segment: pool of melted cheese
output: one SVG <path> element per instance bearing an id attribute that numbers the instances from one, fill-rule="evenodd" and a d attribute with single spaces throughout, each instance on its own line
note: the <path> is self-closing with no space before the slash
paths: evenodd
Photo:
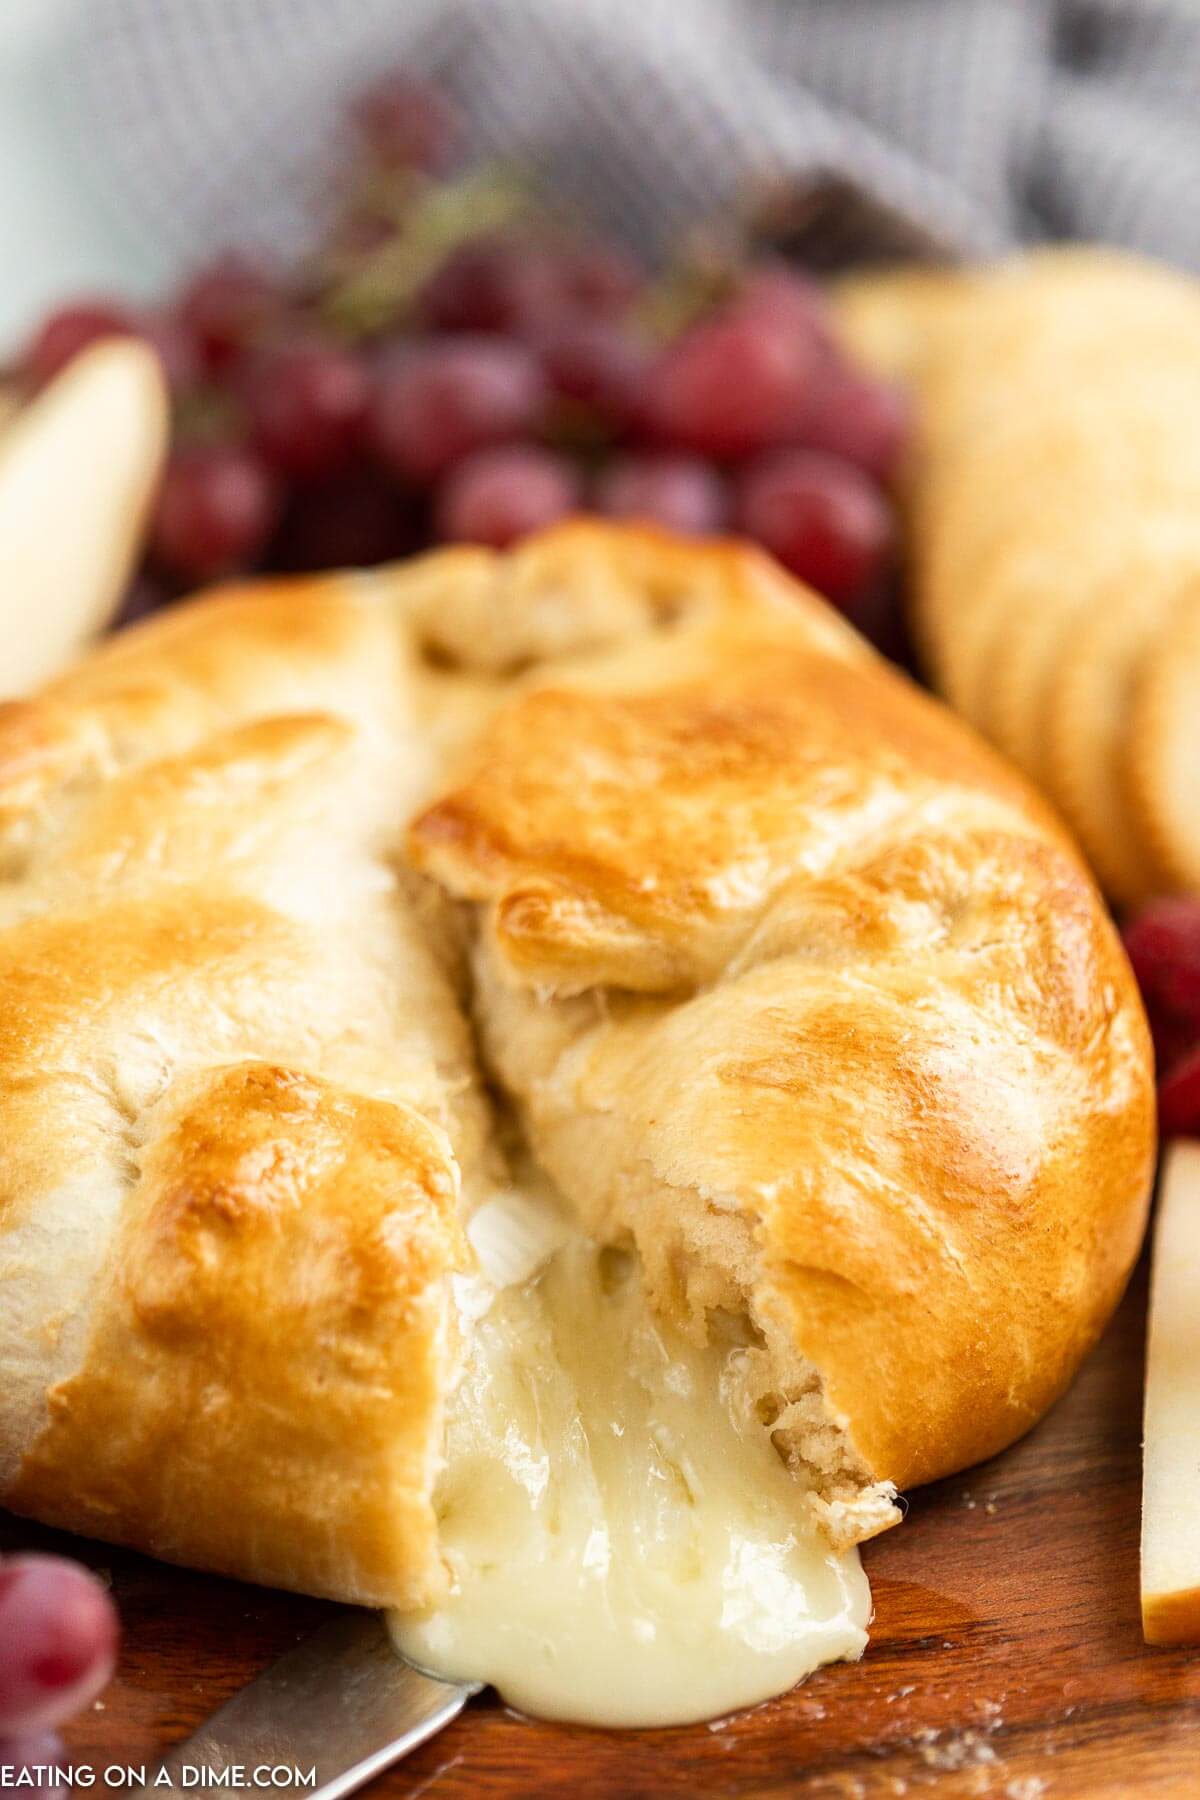
<path id="1" fill-rule="evenodd" d="M 635 1258 L 596 1248 L 527 1200 L 492 1204 L 471 1226 L 485 1278 L 462 1288 L 462 1310 L 473 1317 L 471 1350 L 448 1412 L 444 1466 L 435 1499 L 452 1592 L 430 1612 L 392 1615 L 392 1631 L 404 1655 L 434 1673 L 493 1684 L 511 1705 L 531 1714 L 608 1726 L 661 1726 L 710 1719 L 780 1694 L 827 1661 L 859 1657 L 866 1645 L 871 1595 L 856 1552 L 835 1555 L 806 1517 L 802 1494 L 740 1390 L 737 1346 L 696 1346 L 646 1309 Z"/>

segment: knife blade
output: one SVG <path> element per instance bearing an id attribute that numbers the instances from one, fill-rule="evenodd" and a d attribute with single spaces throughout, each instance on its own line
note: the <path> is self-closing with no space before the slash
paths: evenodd
<path id="1" fill-rule="evenodd" d="M 394 1648 L 381 1614 L 348 1609 L 277 1661 L 220 1707 L 193 1735 L 170 1751 L 140 1793 L 147 1794 L 222 1786 L 262 1786 L 279 1793 L 275 1781 L 254 1782 L 255 1769 L 315 1769 L 315 1785 L 279 1784 L 309 1800 L 340 1800 L 448 1725 L 483 1684 L 457 1684 L 430 1677 L 404 1660 Z M 232 1772 L 241 1769 L 243 1778 L 235 1783 Z"/>

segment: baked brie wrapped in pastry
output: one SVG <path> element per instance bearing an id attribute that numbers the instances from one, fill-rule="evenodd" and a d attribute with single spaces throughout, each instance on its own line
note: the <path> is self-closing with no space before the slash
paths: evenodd
<path id="1" fill-rule="evenodd" d="M 470 1511 L 507 1519 L 504 1479 L 540 1506 L 562 1436 L 606 1415 L 601 1366 L 636 1381 L 663 1505 L 698 1506 L 728 1460 L 718 1435 L 697 1447 L 676 1401 L 731 1416 L 764 1485 L 785 1476 L 795 1533 L 819 1532 L 833 1558 L 896 1520 L 896 1492 L 994 1453 L 1027 1429 L 1062 1391 L 1115 1305 L 1142 1236 L 1153 1150 L 1150 1052 L 1134 984 L 1090 879 L 1048 809 L 964 726 L 881 661 L 841 620 L 752 549 L 579 522 L 502 555 L 460 548 L 369 574 L 228 589 L 121 636 L 52 686 L 0 715 L 0 1169 L 0 1500 L 15 1511 L 211 1570 L 369 1604 L 435 1609 L 462 1580 L 441 1552 Z M 513 1198 L 574 1243 L 562 1254 L 519 1376 L 479 1364 L 481 1341 L 506 1329 L 477 1226 Z M 570 1386 L 525 1433 L 508 1419 L 558 1359 Z M 603 1427 L 582 1447 L 550 1529 L 569 1531 L 569 1493 L 594 1492 Z"/>
<path id="2" fill-rule="evenodd" d="M 1193 278 L 1115 251 L 1072 247 L 1042 251 L 979 271 L 903 271 L 852 278 L 841 295 L 841 321 L 859 356 L 914 383 L 920 401 L 918 440 L 906 481 L 915 623 L 935 684 L 955 706 L 1051 794 L 1074 829 L 1106 888 L 1120 902 L 1134 902 L 1156 892 L 1200 887 L 1200 437 L 1200 287 Z"/>

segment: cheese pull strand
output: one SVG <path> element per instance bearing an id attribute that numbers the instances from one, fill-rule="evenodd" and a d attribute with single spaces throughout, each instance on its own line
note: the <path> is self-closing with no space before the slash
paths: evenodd
<path id="1" fill-rule="evenodd" d="M 473 1349 L 449 1410 L 445 1464 L 436 1498 L 442 1549 L 453 1580 L 450 1596 L 426 1614 L 393 1615 L 393 1634 L 409 1659 L 436 1673 L 486 1681 L 523 1712 L 607 1726 L 661 1726 L 717 1717 L 777 1695 L 830 1660 L 858 1658 L 867 1642 L 871 1595 L 856 1552 L 836 1556 L 809 1521 L 802 1487 L 783 1465 L 738 1378 L 744 1354 L 735 1344 L 695 1346 L 648 1312 L 635 1258 L 589 1244 L 575 1233 L 534 1275 L 498 1291 L 473 1325 Z M 522 1268 L 521 1252 L 535 1236 L 524 1208 L 508 1233 L 491 1216 L 473 1232 L 484 1269 Z"/>
<path id="2" fill-rule="evenodd" d="M 1166 1152 L 1155 1232 L 1146 1383 L 1142 1561 L 1142 1618 L 1146 1642 L 1160 1644 L 1200 1642 L 1200 1514 L 1196 1502 L 1200 1484 L 1200 1144 L 1185 1141 L 1172 1144 Z"/>

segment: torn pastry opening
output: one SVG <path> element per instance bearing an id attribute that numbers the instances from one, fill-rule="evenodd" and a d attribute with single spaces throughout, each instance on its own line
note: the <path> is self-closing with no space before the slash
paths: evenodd
<path id="1" fill-rule="evenodd" d="M 893 1491 L 872 1486 L 827 1413 L 814 1370 L 780 1367 L 748 1312 L 713 1306 L 703 1336 L 648 1304 L 643 1265 L 633 1249 L 590 1242 L 541 1177 L 523 1171 L 520 1186 L 483 1204 L 467 1228 L 478 1257 L 478 1273 L 454 1279 L 464 1347 L 459 1376 L 448 1405 L 443 1463 L 434 1496 L 448 1589 L 427 1611 L 392 1614 L 394 1638 L 409 1659 L 437 1674 L 486 1681 L 523 1712 L 609 1726 L 660 1726 L 710 1719 L 782 1693 L 826 1662 L 858 1658 L 866 1647 L 871 1594 L 853 1543 L 894 1520 Z"/>

